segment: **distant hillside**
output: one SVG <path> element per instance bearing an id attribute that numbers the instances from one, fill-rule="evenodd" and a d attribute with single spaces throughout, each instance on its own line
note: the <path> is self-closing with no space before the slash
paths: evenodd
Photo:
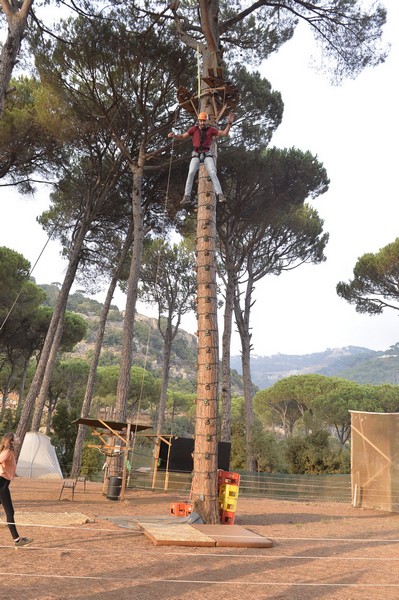
<path id="1" fill-rule="evenodd" d="M 361 347 L 351 346 L 342 348 L 328 349 L 323 352 L 301 355 L 288 355 L 280 354 L 269 356 L 255 356 L 251 358 L 251 371 L 254 384 L 263 389 L 271 386 L 277 381 L 290 375 L 311 374 L 318 374 L 341 377 L 363 384 L 399 384 L 399 343 L 384 352 L 376 351 Z M 238 355 L 231 358 L 231 366 L 241 374 L 241 359 Z"/>
<path id="2" fill-rule="evenodd" d="M 133 344 L 133 365 L 143 367 L 149 371 L 156 377 L 161 377 L 163 357 L 163 340 L 158 328 L 157 320 L 137 313 L 135 321 Z M 170 388 L 181 392 L 194 393 L 196 389 L 197 337 L 180 329 L 172 345 L 172 352 L 170 374 Z M 69 355 L 88 359 L 92 353 L 97 333 L 99 318 L 103 304 L 93 299 L 86 297 L 83 292 L 77 291 L 69 296 L 67 309 L 81 315 L 87 321 L 88 331 L 85 339 L 81 341 Z M 109 313 L 104 335 L 102 351 L 100 359 L 100 366 L 110 366 L 119 364 L 120 355 L 122 344 L 123 322 L 123 314 L 116 305 L 112 305 Z M 59 292 L 58 286 L 53 284 L 44 284 L 39 286 L 47 293 L 47 302 L 48 306 L 54 306 Z M 232 393 L 236 396 L 242 395 L 243 391 L 242 378 L 234 371 L 232 377 Z"/>
<path id="3" fill-rule="evenodd" d="M 331 349 L 316 353 L 301 355 L 278 354 L 270 356 L 252 356 L 251 361 L 252 382 L 260 389 L 270 387 L 277 381 L 290 375 L 309 374 L 317 374 L 342 377 L 363 384 L 399 384 L 399 343 L 384 352 L 353 346 Z M 134 335 L 133 365 L 144 366 L 155 374 L 160 374 L 162 366 L 162 353 L 163 341 L 157 327 L 157 320 L 137 314 Z M 197 337 L 180 329 L 173 346 L 171 377 L 179 388 L 194 392 L 196 387 Z M 76 348 L 74 354 L 83 358 L 89 356 L 94 344 L 102 304 L 78 291 L 69 297 L 67 308 L 85 317 L 88 323 L 88 335 Z M 104 366 L 118 364 L 122 340 L 123 314 L 114 304 L 110 311 L 105 333 L 100 364 Z M 232 395 L 242 395 L 241 360 L 240 356 L 233 356 L 231 360 L 232 376 Z M 49 305 L 54 306 L 59 290 L 55 284 L 39 286 L 47 292 Z"/>

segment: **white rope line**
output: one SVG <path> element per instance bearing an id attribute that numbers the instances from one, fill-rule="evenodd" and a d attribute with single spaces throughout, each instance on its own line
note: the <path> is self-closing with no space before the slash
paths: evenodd
<path id="1" fill-rule="evenodd" d="M 270 536 L 275 540 L 290 541 L 333 542 L 384 543 L 399 543 L 399 539 L 369 538 L 342 538 L 320 537 L 286 537 Z M 109 532 L 116 533 L 118 529 L 94 528 L 90 530 L 86 525 L 93 525 L 93 523 L 85 523 L 79 526 L 73 526 L 69 525 L 63 526 L 57 525 L 41 524 L 18 522 L 18 521 L 11 523 L 0 520 L 0 524 L 3 523 L 4 525 L 15 524 L 19 527 L 40 527 L 54 529 L 72 529 L 82 531 Z M 127 533 L 126 528 L 116 525 L 119 529 L 125 529 L 124 533 Z M 136 531 L 133 529 L 128 529 L 129 533 Z M 236 538 L 246 537 L 245 536 L 232 536 Z M 127 520 L 130 517 L 126 517 Z M 87 527 L 82 527 L 84 525 Z"/>
<path id="2" fill-rule="evenodd" d="M 303 555 L 305 556 L 277 555 L 272 554 L 267 556 L 268 560 L 273 559 L 305 560 L 311 559 L 312 560 L 327 560 L 332 561 L 336 560 L 349 561 L 394 561 L 392 562 L 399 561 L 399 556 L 398 558 L 376 557 L 359 557 L 323 556 Z M 264 558 L 264 555 L 255 555 L 254 554 L 245 556 L 241 555 L 227 555 L 224 557 L 229 557 L 231 556 L 239 558 Z"/>
<path id="3" fill-rule="evenodd" d="M 268 560 L 272 559 L 281 560 L 308 560 L 362 562 L 366 561 L 389 562 L 398 562 L 399 558 L 387 557 L 355 557 L 335 556 L 297 555 L 267 554 Z M 185 557 L 190 560 L 197 557 L 215 559 L 213 558 L 244 559 L 252 560 L 255 559 L 265 558 L 265 554 L 255 554 L 211 553 L 183 552 L 162 552 L 162 556 L 172 558 L 178 556 Z M 66 546 L 58 547 L 29 546 L 23 549 L 26 551 L 59 552 L 81 552 L 88 553 L 88 548 L 75 548 Z M 148 556 L 159 556 L 160 552 L 153 550 L 147 550 L 140 548 L 128 549 L 131 556 L 136 554 Z M 102 556 L 126 556 L 126 551 L 119 551 L 115 550 L 109 553 L 102 551 Z M 0 545 L 0 548 L 13 548 L 16 546 L 12 545 Z"/>
<path id="4" fill-rule="evenodd" d="M 305 541 L 318 542 L 322 541 L 329 542 L 347 542 L 354 543 L 352 542 L 365 543 L 399 543 L 399 539 L 367 538 L 347 538 L 301 537 L 281 537 L 271 536 L 273 540 L 294 541 Z M 19 527 L 40 527 L 54 529 L 73 529 L 83 531 L 108 532 L 116 533 L 119 529 L 108 529 L 102 528 L 88 529 L 87 526 L 91 523 L 85 523 L 86 527 L 78 526 L 64 526 L 44 524 L 26 523 L 16 521 L 16 525 Z M 120 529 L 124 529 L 126 534 L 126 528 L 116 525 Z M 11 524 L 10 523 L 3 521 L 1 522 L 5 525 Z M 244 536 L 232 536 L 235 538 L 246 537 Z M 134 529 L 127 530 L 132 533 Z"/>
<path id="5" fill-rule="evenodd" d="M 49 575 L 45 574 L 8 572 L 0 572 L 0 576 L 24 577 L 29 578 L 78 580 L 115 581 L 122 583 L 126 582 L 130 582 L 138 584 L 159 583 L 184 584 L 210 585 L 235 586 L 239 585 L 250 586 L 274 586 L 279 587 L 283 586 L 290 587 L 319 587 L 342 588 L 399 588 L 399 584 L 371 584 L 335 583 L 329 583 L 319 582 L 315 583 L 301 582 L 280 582 L 264 581 L 256 582 L 252 581 L 232 580 L 215 581 L 211 580 L 173 579 L 165 579 L 153 577 L 145 578 L 141 578 L 131 577 L 123 578 L 119 576 L 98 576 L 58 575 Z"/>
<path id="6" fill-rule="evenodd" d="M 367 538 L 369 539 L 363 538 L 321 538 L 309 537 L 311 538 L 303 537 L 273 537 L 274 540 L 295 541 L 312 541 L 341 542 L 348 542 L 371 543 L 398 543 L 399 539 L 383 539 L 375 538 L 377 539 Z"/>

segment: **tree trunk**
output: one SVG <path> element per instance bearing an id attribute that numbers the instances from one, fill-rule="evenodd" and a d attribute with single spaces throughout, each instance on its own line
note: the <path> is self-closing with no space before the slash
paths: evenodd
<path id="1" fill-rule="evenodd" d="M 221 431 L 221 441 L 230 442 L 231 438 L 231 370 L 230 366 L 231 352 L 232 323 L 234 307 L 234 282 L 231 274 L 227 272 L 227 279 L 225 289 L 225 297 L 224 324 L 222 340 L 222 366 L 221 370 L 222 382 L 221 396 L 222 402 Z"/>
<path id="2" fill-rule="evenodd" d="M 206 524 L 219 523 L 219 517 L 217 491 L 217 434 L 219 373 L 218 368 L 218 336 L 216 270 L 216 200 L 212 184 L 208 179 L 205 167 L 201 164 L 199 172 L 197 229 L 197 270 L 198 364 L 193 481 L 192 486 L 192 495 L 194 508 L 201 516 Z M 206 42 L 199 46 L 195 39 L 188 36 L 181 32 L 183 41 L 193 48 L 200 48 L 203 61 L 203 75 L 207 76 L 212 68 L 215 74 L 222 65 L 219 40 L 218 24 L 219 0 L 199 0 L 198 4 L 201 26 Z M 210 96 L 202 95 L 201 110 L 211 115 L 214 111 Z M 217 146 L 213 143 L 213 154 L 216 159 Z M 177 25 L 179 20 L 175 9 Z"/>
<path id="3" fill-rule="evenodd" d="M 47 414 L 46 419 L 45 435 L 49 436 L 51 429 L 52 411 L 49 405 Z"/>
<path id="4" fill-rule="evenodd" d="M 164 426 L 168 386 L 170 370 L 170 361 L 173 337 L 172 324 L 169 317 L 163 337 L 164 344 L 163 353 L 162 380 L 157 420 L 157 427 L 156 431 L 158 435 L 161 434 Z"/>
<path id="5" fill-rule="evenodd" d="M 115 409 L 115 414 L 116 420 L 123 422 L 127 420 L 127 406 L 129 394 L 130 380 L 130 373 L 132 362 L 132 355 L 135 311 L 137 299 L 137 293 L 144 236 L 144 214 L 142 204 L 142 188 L 144 160 L 144 150 L 141 149 L 138 162 L 132 162 L 131 167 L 133 178 L 132 203 L 132 218 L 134 227 L 133 250 L 128 282 L 127 296 L 125 312 L 122 347 L 120 365 L 120 370 L 118 382 Z"/>
<path id="6" fill-rule="evenodd" d="M 163 428 L 164 428 L 167 397 L 170 369 L 170 362 L 172 343 L 174 336 L 173 336 L 171 319 L 169 315 L 165 331 L 163 333 L 163 361 L 162 372 L 161 389 L 158 407 L 156 433 L 159 435 L 163 433 Z M 161 442 L 160 438 L 156 438 L 153 450 L 153 456 L 155 460 L 159 455 L 159 447 Z"/>
<path id="7" fill-rule="evenodd" d="M 201 165 L 199 171 L 197 228 L 196 248 L 197 252 L 197 289 L 198 347 L 198 365 L 194 457 L 194 467 L 192 487 L 193 509 L 200 514 L 206 524 L 219 524 L 217 469 L 218 465 L 218 400 L 219 378 L 219 348 L 217 310 L 216 221 L 216 199 L 212 184 L 208 179 L 205 167 Z M 199 0 L 201 25 L 206 41 L 206 46 L 202 46 L 203 74 L 207 75 L 212 68 L 216 72 L 221 63 L 218 28 L 218 18 L 219 4 L 218 0 Z M 205 96 L 202 102 L 201 110 L 213 116 L 213 107 L 209 96 Z M 212 153 L 216 163 L 217 145 L 213 142 Z"/>
<path id="8" fill-rule="evenodd" d="M 63 325 L 68 296 L 74 280 L 79 262 L 81 249 L 88 227 L 88 219 L 86 223 L 82 223 L 74 242 L 69 261 L 64 281 L 60 290 L 43 346 L 38 364 L 24 404 L 21 416 L 16 433 L 21 440 L 20 449 L 29 425 L 36 399 L 39 393 L 47 394 L 48 387 L 46 387 L 49 383 L 55 360 L 58 348 L 57 343 L 59 344 L 58 334 Z M 45 380 L 46 384 L 42 384 Z"/>
<path id="9" fill-rule="evenodd" d="M 237 289 L 234 298 L 234 308 L 235 318 L 240 337 L 242 352 L 242 370 L 244 394 L 245 443 L 246 445 L 246 469 L 250 471 L 256 470 L 256 464 L 253 455 L 253 428 L 254 422 L 253 399 L 254 394 L 251 373 L 250 361 L 251 349 L 251 336 L 249 323 L 250 315 L 252 292 L 253 287 L 250 275 L 246 288 L 244 302 L 244 310 L 241 310 L 240 301 L 240 295 Z"/>
<path id="10" fill-rule="evenodd" d="M 28 368 L 29 366 L 29 358 L 25 358 L 24 360 L 24 364 L 22 374 L 21 382 L 20 386 L 18 402 L 17 407 L 17 416 L 19 415 L 22 405 L 23 401 L 23 397 L 25 390 L 26 381 Z"/>
<path id="11" fill-rule="evenodd" d="M 133 221 L 131 221 L 116 269 L 113 274 L 107 293 L 101 313 L 96 338 L 94 350 L 81 411 L 81 418 L 86 418 L 90 415 L 91 403 L 95 385 L 99 360 L 101 352 L 106 323 L 109 311 L 118 280 L 132 242 Z M 87 426 L 80 424 L 78 428 L 77 436 L 75 442 L 73 460 L 71 473 L 71 477 L 77 477 L 79 473 L 81 465 L 83 446 L 87 431 Z"/>
<path id="12" fill-rule="evenodd" d="M 52 419 L 54 411 L 54 409 L 60 397 L 56 397 L 53 401 L 49 398 L 48 406 L 48 410 L 46 418 L 46 422 L 45 435 L 49 436 L 51 431 Z"/>
<path id="13" fill-rule="evenodd" d="M 6 381 L 3 391 L 1 406 L 0 416 L 0 420 L 3 420 L 6 407 L 6 403 L 8 398 L 10 388 L 15 366 L 13 363 L 9 374 Z"/>
<path id="14" fill-rule="evenodd" d="M 256 470 L 256 463 L 253 454 L 253 430 L 254 422 L 253 399 L 254 394 L 251 375 L 250 360 L 250 352 L 251 348 L 250 343 L 250 337 L 245 335 L 241 341 L 242 349 L 242 367 L 243 377 L 244 399 L 245 438 L 246 450 L 246 470 L 251 471 Z"/>
<path id="15" fill-rule="evenodd" d="M 5 101 L 14 66 L 16 64 L 26 26 L 28 14 L 34 0 L 23 0 L 18 8 L 18 3 L 9 0 L 0 0 L 0 4 L 6 16 L 8 27 L 8 34 L 0 53 L 0 119 L 3 114 L 5 105 Z"/>
<path id="16" fill-rule="evenodd" d="M 51 366 L 46 368 L 35 405 L 34 414 L 31 427 L 31 431 L 38 432 L 40 428 L 43 412 L 47 398 L 49 386 L 50 386 L 53 368 L 57 358 L 58 351 L 62 337 L 66 304 L 58 324 L 55 335 L 52 341 L 52 345 L 49 353 L 47 365 Z"/>
<path id="17" fill-rule="evenodd" d="M 0 417 L 0 421 L 2 421 L 4 417 L 6 403 L 8 398 L 8 385 L 7 383 L 4 389 L 3 389 L 1 405 Z"/>

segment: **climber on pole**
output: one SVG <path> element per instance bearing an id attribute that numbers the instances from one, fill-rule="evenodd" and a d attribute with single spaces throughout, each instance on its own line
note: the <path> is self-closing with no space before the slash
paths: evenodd
<path id="1" fill-rule="evenodd" d="M 188 205 L 191 201 L 191 193 L 195 175 L 197 172 L 201 163 L 205 163 L 204 164 L 213 184 L 214 191 L 219 202 L 225 202 L 226 198 L 223 194 L 216 170 L 215 164 L 211 150 L 211 145 L 214 137 L 223 137 L 228 135 L 235 117 L 233 113 L 229 113 L 226 126 L 222 131 L 212 126 L 207 125 L 208 117 L 207 112 L 200 112 L 198 116 L 198 124 L 193 126 L 184 133 L 180 134 L 169 133 L 167 137 L 181 140 L 192 137 L 193 150 L 183 198 L 180 205 Z"/>

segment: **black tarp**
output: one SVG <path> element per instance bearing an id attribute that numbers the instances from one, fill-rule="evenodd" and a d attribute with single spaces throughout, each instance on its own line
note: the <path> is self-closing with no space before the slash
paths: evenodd
<path id="1" fill-rule="evenodd" d="M 194 451 L 194 439 L 190 438 L 172 438 L 170 452 L 168 468 L 169 471 L 176 471 L 191 472 L 193 469 L 193 459 L 192 454 Z M 226 471 L 230 471 L 230 460 L 231 444 L 228 442 L 218 442 L 218 468 Z M 168 446 L 165 442 L 161 441 L 160 452 L 159 459 L 160 457 L 159 470 L 165 470 L 167 465 L 168 451 Z"/>

